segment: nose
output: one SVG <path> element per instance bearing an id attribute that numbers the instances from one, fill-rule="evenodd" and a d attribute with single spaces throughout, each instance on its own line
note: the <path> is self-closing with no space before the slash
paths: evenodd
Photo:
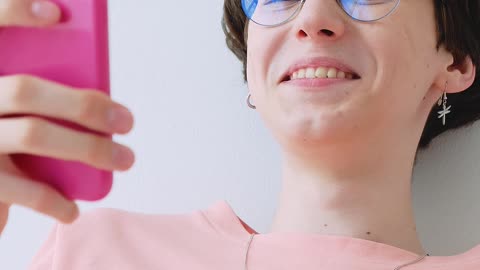
<path id="1" fill-rule="evenodd" d="M 305 41 L 307 40 L 320 42 L 333 41 L 339 39 L 344 35 L 346 22 L 345 17 L 341 8 L 336 0 L 305 0 L 304 6 L 302 8 L 295 21 L 297 30 L 296 31 L 296 38 L 301 41 Z"/>

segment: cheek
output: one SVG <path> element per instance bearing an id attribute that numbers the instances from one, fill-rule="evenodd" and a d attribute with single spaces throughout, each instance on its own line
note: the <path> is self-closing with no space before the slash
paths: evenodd
<path id="1" fill-rule="evenodd" d="M 405 72 L 406 68 L 405 64 L 409 62 L 406 58 L 410 58 L 409 48 L 405 45 L 405 40 L 399 31 L 393 31 L 390 28 L 387 33 L 386 29 L 379 29 L 374 33 L 369 35 L 375 38 L 368 39 L 369 46 L 375 60 L 376 70 L 377 74 L 376 83 L 382 84 L 382 85 L 389 82 L 393 84 L 393 80 L 398 76 L 401 76 L 401 73 Z"/>
<path id="2" fill-rule="evenodd" d="M 271 73 L 275 54 L 278 50 L 274 45 L 279 36 L 274 30 L 269 29 L 265 30 L 255 25 L 251 24 L 249 28 L 248 35 L 249 36 L 247 44 L 247 75 L 249 88 L 253 96 L 258 96 L 257 100 L 262 98 L 261 96 L 267 93 L 269 89 L 273 86 Z"/>
<path id="3" fill-rule="evenodd" d="M 249 89 L 253 96 L 255 96 L 258 91 L 258 83 L 262 81 L 261 76 L 259 76 L 257 69 L 258 63 L 258 59 L 256 47 L 250 42 L 249 41 L 247 52 L 247 73 L 248 85 Z"/>
<path id="4" fill-rule="evenodd" d="M 414 121 L 418 121 L 418 111 L 420 108 L 424 97 L 433 81 L 433 75 L 428 66 L 433 65 L 434 57 L 434 48 L 431 47 L 430 37 L 425 36 L 428 31 L 422 31 L 423 34 L 419 35 L 418 31 L 407 25 L 399 25 L 399 27 L 394 28 L 390 28 L 388 33 L 378 33 L 369 43 L 375 58 L 377 71 L 373 83 L 372 89 L 378 97 L 379 106 L 380 110 L 389 111 L 392 117 L 397 119 L 408 118 Z"/>
<path id="5" fill-rule="evenodd" d="M 378 73 L 383 75 L 381 79 L 381 83 L 383 87 L 387 86 L 396 92 L 390 93 L 396 97 L 399 95 L 409 94 L 405 99 L 415 101 L 418 97 L 422 97 L 428 89 L 433 80 L 431 72 L 428 67 L 434 65 L 436 48 L 436 31 L 434 15 L 424 12 L 427 10 L 434 9 L 422 2 L 421 4 L 408 6 L 395 16 L 389 17 L 392 19 L 385 22 L 388 25 L 379 29 L 381 33 L 370 35 L 369 43 L 375 56 L 377 63 Z"/>
<path id="6" fill-rule="evenodd" d="M 410 82 L 418 77 L 419 67 L 419 63 L 425 63 L 428 54 L 425 49 L 424 42 L 425 38 L 419 38 L 416 32 L 408 25 L 403 25 L 399 22 L 391 21 L 396 27 L 385 27 L 377 32 L 369 35 L 373 37 L 368 42 L 375 59 L 377 68 L 377 83 L 381 83 L 383 87 L 389 86 L 390 87 L 403 88 L 413 84 Z"/>

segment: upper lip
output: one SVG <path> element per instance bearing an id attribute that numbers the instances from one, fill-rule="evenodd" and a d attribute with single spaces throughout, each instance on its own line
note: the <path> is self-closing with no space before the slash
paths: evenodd
<path id="1" fill-rule="evenodd" d="M 304 58 L 300 59 L 292 64 L 282 75 L 279 82 L 282 82 L 286 80 L 296 71 L 300 69 L 312 68 L 321 67 L 332 67 L 337 69 L 346 73 L 350 73 L 354 75 L 354 77 L 359 77 L 358 73 L 351 67 L 337 59 L 326 57 L 312 57 L 310 58 Z"/>

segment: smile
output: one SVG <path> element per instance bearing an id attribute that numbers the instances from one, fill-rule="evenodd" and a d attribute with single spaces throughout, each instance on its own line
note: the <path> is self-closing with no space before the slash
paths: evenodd
<path id="1" fill-rule="evenodd" d="M 288 79 L 286 80 L 308 79 L 322 78 L 323 79 L 356 79 L 356 75 L 352 73 L 341 71 L 336 68 L 332 67 L 310 67 L 308 68 L 302 68 L 294 72 L 286 78 Z"/>
<path id="2" fill-rule="evenodd" d="M 329 79 L 352 80 L 362 78 L 354 70 L 353 68 L 345 64 L 340 60 L 328 57 L 309 57 L 307 58 L 302 58 L 293 63 L 284 73 L 279 79 L 279 83 L 285 82 L 285 81 L 309 79 Z"/>

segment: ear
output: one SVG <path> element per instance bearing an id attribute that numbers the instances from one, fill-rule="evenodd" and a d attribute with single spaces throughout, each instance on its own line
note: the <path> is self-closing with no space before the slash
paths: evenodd
<path id="1" fill-rule="evenodd" d="M 453 63 L 448 66 L 445 71 L 447 76 L 445 78 L 448 83 L 447 93 L 457 93 L 463 91 L 467 89 L 472 85 L 475 80 L 476 74 L 476 68 L 470 56 L 466 56 L 462 62 L 456 63 L 453 61 L 453 57 L 451 58 Z"/>

